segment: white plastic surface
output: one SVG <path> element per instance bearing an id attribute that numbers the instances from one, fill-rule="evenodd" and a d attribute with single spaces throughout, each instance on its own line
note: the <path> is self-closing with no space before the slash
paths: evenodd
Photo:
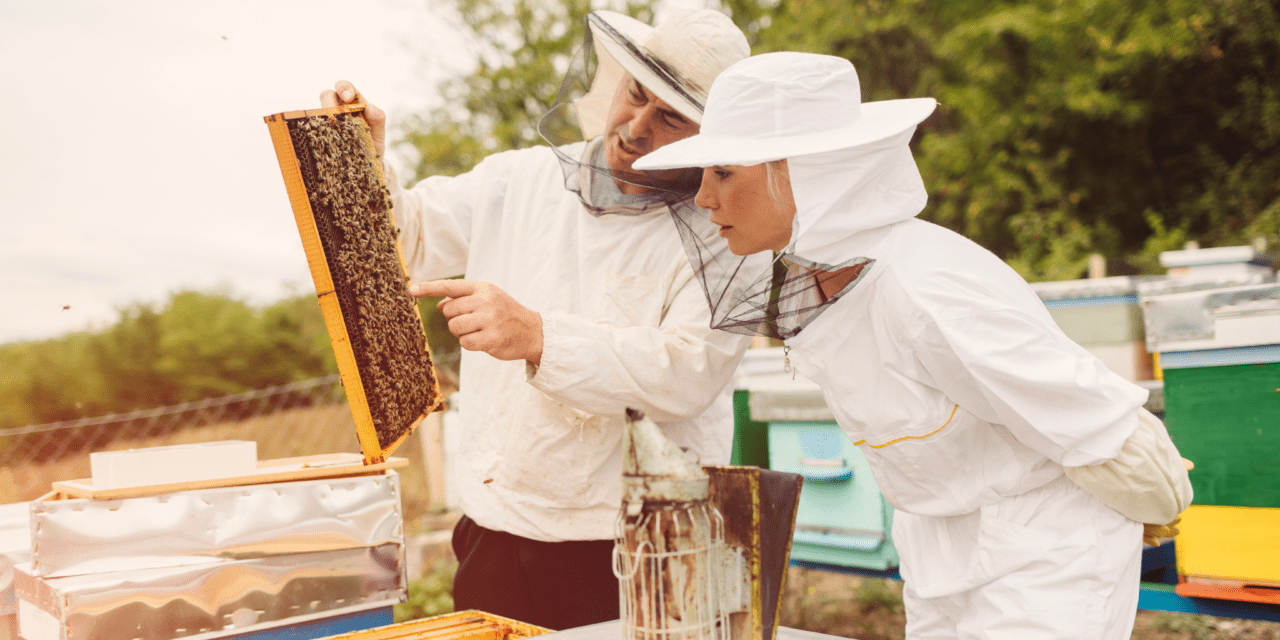
<path id="1" fill-rule="evenodd" d="M 213 442 L 91 453 L 90 460 L 94 489 L 112 489 L 193 481 L 254 474 L 257 470 L 257 458 L 256 441 L 219 441 Z"/>

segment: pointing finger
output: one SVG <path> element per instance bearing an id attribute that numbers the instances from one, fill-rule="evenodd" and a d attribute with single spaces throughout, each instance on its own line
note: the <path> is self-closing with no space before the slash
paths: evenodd
<path id="1" fill-rule="evenodd" d="M 417 297 L 443 297 L 456 298 L 474 293 L 478 285 L 474 282 L 465 280 L 435 280 L 426 282 L 413 284 L 409 288 L 410 295 Z"/>

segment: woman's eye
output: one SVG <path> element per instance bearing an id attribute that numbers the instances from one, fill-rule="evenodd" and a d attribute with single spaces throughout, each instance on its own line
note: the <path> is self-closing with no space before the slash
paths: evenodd
<path id="1" fill-rule="evenodd" d="M 634 91 L 630 92 L 631 99 L 634 103 L 639 104 L 644 104 L 645 100 L 643 95 Z"/>
<path id="2" fill-rule="evenodd" d="M 713 170 L 713 171 L 716 176 L 722 179 L 729 177 L 731 175 L 729 171 L 721 168 L 717 168 Z"/>

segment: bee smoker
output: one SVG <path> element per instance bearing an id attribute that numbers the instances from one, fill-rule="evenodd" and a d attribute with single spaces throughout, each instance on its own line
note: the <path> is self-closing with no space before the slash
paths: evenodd
<path id="1" fill-rule="evenodd" d="M 776 632 L 776 622 L 802 480 L 799 475 L 746 467 L 703 467 L 691 461 L 642 412 L 628 408 L 623 471 L 623 502 L 616 526 L 614 571 L 619 580 L 620 605 L 624 640 L 772 640 Z"/>

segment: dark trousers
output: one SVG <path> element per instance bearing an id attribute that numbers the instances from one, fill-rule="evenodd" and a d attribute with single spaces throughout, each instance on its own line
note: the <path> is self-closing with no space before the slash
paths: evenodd
<path id="1" fill-rule="evenodd" d="M 619 619 L 619 585 L 612 571 L 613 540 L 542 542 L 484 528 L 464 515 L 454 528 L 452 545 L 459 562 L 453 585 L 454 610 L 475 609 L 554 630 L 559 630 Z"/>

